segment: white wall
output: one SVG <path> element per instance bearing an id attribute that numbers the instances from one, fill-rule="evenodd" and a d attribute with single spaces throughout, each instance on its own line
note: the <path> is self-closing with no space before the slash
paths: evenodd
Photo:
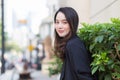
<path id="1" fill-rule="evenodd" d="M 79 14 L 80 22 L 94 23 L 97 22 L 106 22 L 110 21 L 110 18 L 113 17 L 119 17 L 120 15 L 120 8 L 119 10 L 120 6 L 120 0 L 59 0 L 60 4 L 59 2 L 60 6 L 70 6 L 74 8 L 78 13 Z M 99 11 L 103 10 L 102 11 L 102 12 Z M 98 13 L 97 14 L 97 15 L 94 14 Z"/>
<path id="2" fill-rule="evenodd" d="M 67 6 L 71 6 L 71 7 L 75 8 L 78 13 L 80 18 L 80 22 L 89 22 L 90 10 L 90 0 L 67 0 Z"/>
<path id="3" fill-rule="evenodd" d="M 92 23 L 99 22 L 107 22 L 111 20 L 108 20 L 112 17 L 120 17 L 120 0 L 91 0 L 91 10 L 90 8 L 91 11 L 90 16 L 91 14 L 90 18 Z M 97 15 L 94 14 L 98 13 L 97 14 Z M 115 1 L 117 2 L 114 2 Z M 99 12 L 100 11 L 102 12 Z"/>

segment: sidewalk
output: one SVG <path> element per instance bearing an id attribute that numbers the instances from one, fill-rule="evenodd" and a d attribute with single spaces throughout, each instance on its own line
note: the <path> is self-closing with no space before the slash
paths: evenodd
<path id="1" fill-rule="evenodd" d="M 31 76 L 32 78 L 33 76 L 34 80 L 58 80 L 57 77 L 58 76 L 54 76 L 50 77 L 46 74 L 45 74 L 40 71 L 36 71 L 32 73 Z"/>
<path id="2" fill-rule="evenodd" d="M 57 77 L 58 76 L 54 76 L 50 77 L 46 74 L 45 74 L 40 71 L 35 70 L 31 72 L 31 74 L 32 80 L 58 80 Z M 6 71 L 6 73 L 2 75 L 0 75 L 0 80 L 19 80 L 19 73 L 15 71 L 15 69 L 11 70 Z"/>

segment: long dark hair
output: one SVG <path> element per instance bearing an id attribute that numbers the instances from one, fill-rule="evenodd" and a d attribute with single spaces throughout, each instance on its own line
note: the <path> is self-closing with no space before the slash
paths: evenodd
<path id="1" fill-rule="evenodd" d="M 69 7 L 61 7 L 55 14 L 54 19 L 54 23 L 56 23 L 56 17 L 59 12 L 61 12 L 65 15 L 66 19 L 68 22 L 70 26 L 70 33 L 66 36 L 64 38 L 59 36 L 56 31 L 55 29 L 55 40 L 54 44 L 55 54 L 63 60 L 64 60 L 65 49 L 66 43 L 72 36 L 76 35 L 77 30 L 79 21 L 78 14 L 77 13 L 73 8 Z"/>

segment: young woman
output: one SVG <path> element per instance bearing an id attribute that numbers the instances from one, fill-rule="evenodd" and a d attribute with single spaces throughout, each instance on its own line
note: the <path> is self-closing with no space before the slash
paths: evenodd
<path id="1" fill-rule="evenodd" d="M 55 47 L 54 45 L 55 50 L 55 54 L 60 58 L 63 60 L 63 65 L 61 74 L 60 79 L 61 80 L 93 80 L 92 78 L 90 64 L 90 56 L 85 47 L 85 46 L 78 36 L 76 34 L 79 22 L 78 14 L 76 12 L 73 8 L 69 7 L 63 7 L 59 9 L 56 13 L 54 17 L 55 31 Z"/>

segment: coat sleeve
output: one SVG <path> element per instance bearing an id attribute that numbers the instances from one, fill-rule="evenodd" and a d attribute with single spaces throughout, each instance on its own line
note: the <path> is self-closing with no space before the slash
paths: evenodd
<path id="1" fill-rule="evenodd" d="M 70 43 L 66 46 L 68 54 L 69 60 L 70 60 L 70 64 L 72 67 L 73 73 L 74 71 L 75 76 L 77 76 L 78 80 L 93 80 L 91 75 L 90 62 L 89 58 L 88 53 L 83 43 L 79 42 L 73 42 L 75 43 Z"/>

